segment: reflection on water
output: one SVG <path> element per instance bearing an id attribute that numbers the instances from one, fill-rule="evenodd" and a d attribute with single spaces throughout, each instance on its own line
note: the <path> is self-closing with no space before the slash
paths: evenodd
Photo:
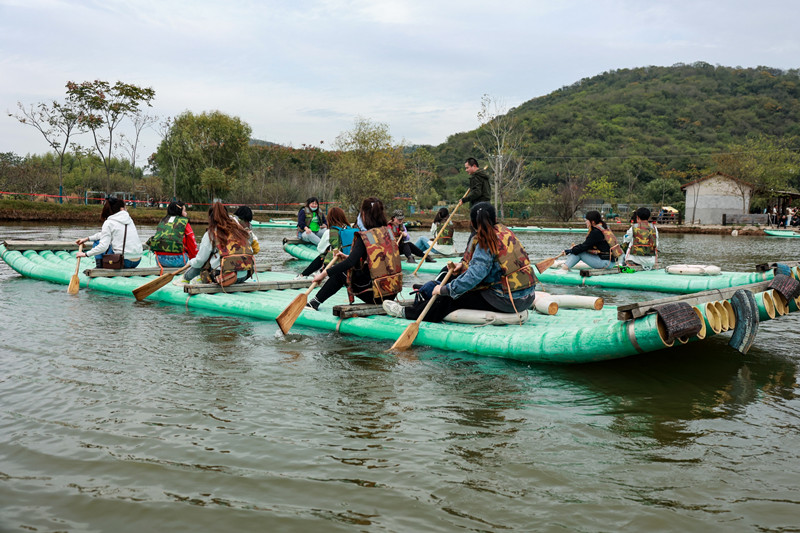
<path id="1" fill-rule="evenodd" d="M 761 325 L 755 347 L 744 357 L 728 347 L 726 335 L 672 350 L 600 364 L 562 367 L 528 364 L 418 348 L 405 358 L 385 353 L 385 344 L 298 328 L 282 339 L 274 323 L 221 316 L 150 302 L 141 303 L 83 289 L 77 297 L 67 296 L 64 287 L 23 279 L 0 263 L 0 405 L 0 531 L 283 530 L 488 531 L 505 530 L 613 531 L 618 530 L 793 530 L 798 512 L 798 363 L 800 356 L 800 320 L 795 316 Z M 762 261 L 757 240 L 715 236 L 663 237 L 675 262 L 694 255 L 725 257 L 739 266 Z M 276 268 L 297 269 L 280 251 L 280 230 L 260 230 L 264 260 Z M 26 228 L 4 227 L 6 235 L 67 239 L 83 235 L 86 229 Z M 533 255 L 545 257 L 568 236 L 525 235 Z M 591 290 L 611 300 L 648 297 L 634 292 Z"/>

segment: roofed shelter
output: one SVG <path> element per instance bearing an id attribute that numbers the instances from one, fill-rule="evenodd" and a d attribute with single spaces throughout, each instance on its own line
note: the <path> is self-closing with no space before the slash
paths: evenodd
<path id="1" fill-rule="evenodd" d="M 723 173 L 717 172 L 686 184 L 681 187 L 686 193 L 686 207 L 685 220 L 692 224 L 718 225 L 723 224 L 723 214 L 749 214 L 750 202 L 754 187 L 746 182 Z"/>

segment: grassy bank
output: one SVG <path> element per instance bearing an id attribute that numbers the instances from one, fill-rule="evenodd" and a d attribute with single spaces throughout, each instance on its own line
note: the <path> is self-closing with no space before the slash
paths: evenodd
<path id="1" fill-rule="evenodd" d="M 101 204 L 84 205 L 80 204 L 61 204 L 53 203 L 3 199 L 0 203 L 0 220 L 5 221 L 65 222 L 95 223 L 100 224 Z M 128 210 L 135 223 L 148 224 L 157 224 L 165 215 L 167 211 L 163 208 L 134 207 Z M 190 211 L 189 215 L 190 221 L 194 223 L 201 223 L 207 220 L 206 211 Z"/>

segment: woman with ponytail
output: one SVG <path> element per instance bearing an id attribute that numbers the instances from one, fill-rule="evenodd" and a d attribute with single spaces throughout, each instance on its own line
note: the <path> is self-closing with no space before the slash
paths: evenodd
<path id="1" fill-rule="evenodd" d="M 359 217 L 365 229 L 355 234 L 350 252 L 347 256 L 340 252 L 336 254 L 341 261 L 315 275 L 312 281 L 319 283 L 327 277 L 329 278 L 318 292 L 315 297 L 308 301 L 306 308 L 317 310 L 319 305 L 335 294 L 344 286 L 348 285 L 348 294 L 352 304 L 355 296 L 367 303 L 378 303 L 385 300 L 393 299 L 402 288 L 402 274 L 399 250 L 396 242 L 388 227 L 383 203 L 378 198 L 370 197 L 362 202 Z"/>
<path id="2" fill-rule="evenodd" d="M 615 264 L 618 257 L 623 253 L 615 237 L 598 211 L 592 210 L 585 214 L 586 225 L 589 232 L 584 242 L 564 251 L 567 257 L 562 269 L 568 270 L 574 266 L 581 260 L 590 267 L 597 269 L 605 269 Z"/>
<path id="3" fill-rule="evenodd" d="M 506 226 L 497 223 L 495 209 L 489 202 L 481 202 L 472 207 L 470 213 L 471 226 L 475 234 L 468 244 L 463 259 L 454 269 L 454 278 L 444 285 L 432 280 L 419 288 L 421 297 L 413 306 L 404 308 L 395 302 L 384 302 L 383 307 L 389 315 L 415 320 L 419 317 L 429 298 L 434 294 L 439 295 L 423 320 L 430 322 L 441 322 L 447 314 L 457 309 L 473 309 L 509 313 L 520 313 L 533 305 L 536 279 L 526 252 L 517 238 Z"/>
<path id="4" fill-rule="evenodd" d="M 235 283 L 240 283 L 251 277 L 255 269 L 253 250 L 250 244 L 250 232 L 229 215 L 223 204 L 215 202 L 208 211 L 208 228 L 202 239 L 197 255 L 189 262 L 190 267 L 182 277 L 172 283 L 178 285 L 188 283 L 200 273 L 202 283 L 215 283 L 225 286 Z"/>

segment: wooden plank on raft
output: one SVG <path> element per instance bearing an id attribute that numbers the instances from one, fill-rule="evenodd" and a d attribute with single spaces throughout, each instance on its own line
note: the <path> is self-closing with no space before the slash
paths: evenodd
<path id="1" fill-rule="evenodd" d="M 4 244 L 7 250 L 12 250 L 21 251 L 25 250 L 42 251 L 48 250 L 57 251 L 69 251 L 78 250 L 78 245 L 73 241 L 41 241 L 19 240 L 5 240 Z"/>
<path id="2" fill-rule="evenodd" d="M 663 298 L 654 300 L 623 305 L 617 307 L 617 312 L 618 320 L 628 320 L 641 317 L 652 311 L 654 307 L 668 303 L 683 302 L 693 306 L 711 301 L 718 301 L 730 299 L 736 291 L 743 289 L 748 290 L 754 293 L 762 292 L 768 289 L 772 280 L 750 284 L 718 289 L 713 289 L 696 293 Z"/>
<path id="3" fill-rule="evenodd" d="M 609 275 L 619 274 L 624 273 L 620 271 L 620 267 L 612 267 L 614 268 L 602 269 L 580 269 L 579 272 L 581 277 L 589 277 Z M 634 266 L 623 267 L 626 268 L 631 268 L 636 271 L 642 271 L 643 267 L 636 265 Z"/>
<path id="4" fill-rule="evenodd" d="M 764 272 L 772 270 L 776 268 L 779 263 L 785 265 L 789 267 L 795 267 L 800 266 L 800 261 L 780 261 L 782 262 L 777 262 L 757 264 L 755 268 L 757 272 Z"/>
<path id="5" fill-rule="evenodd" d="M 307 288 L 312 284 L 312 280 L 307 279 L 305 280 L 292 280 L 257 282 L 249 282 L 231 285 L 226 287 L 221 287 L 217 284 L 186 284 L 183 291 L 191 295 L 198 294 L 230 293 L 233 292 L 251 292 L 273 290 L 302 289 Z"/>
<path id="6" fill-rule="evenodd" d="M 148 267 L 144 268 L 124 269 L 107 269 L 99 268 L 87 269 L 82 272 L 90 278 L 103 277 L 122 277 L 143 276 L 158 275 L 175 272 L 179 268 L 164 268 L 163 273 L 159 267 Z M 256 265 L 256 272 L 263 272 L 271 271 L 271 266 L 265 265 Z"/>
<path id="7" fill-rule="evenodd" d="M 381 305 L 362 303 L 364 304 L 337 305 L 333 307 L 333 315 L 344 319 L 348 318 L 372 316 L 373 315 L 385 315 L 386 313 Z M 410 306 L 414 303 L 409 301 L 407 302 L 401 302 L 401 305 Z"/>

